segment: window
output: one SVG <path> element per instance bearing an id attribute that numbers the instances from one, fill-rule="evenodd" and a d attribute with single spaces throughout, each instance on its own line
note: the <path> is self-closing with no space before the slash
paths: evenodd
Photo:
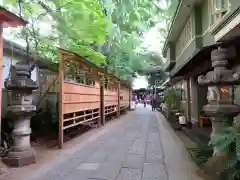
<path id="1" fill-rule="evenodd" d="M 155 85 L 158 86 L 162 83 L 161 82 L 160 80 L 155 80 Z"/>
<path id="2" fill-rule="evenodd" d="M 176 47 L 176 53 L 177 57 L 181 55 L 180 54 L 184 51 L 184 49 L 187 45 L 192 39 L 193 38 L 192 27 L 192 16 L 190 16 L 186 23 L 186 24 L 177 42 Z"/>
<path id="3" fill-rule="evenodd" d="M 67 67 L 66 69 L 65 67 L 65 80 L 68 81 L 77 83 L 86 85 L 91 86 L 95 86 L 95 80 L 94 82 L 93 78 L 90 73 L 87 72 L 89 71 L 83 70 L 80 68 L 71 67 Z"/>
<path id="4" fill-rule="evenodd" d="M 229 8 L 229 0 L 210 0 L 211 14 L 211 22 L 210 20 L 211 25 L 213 25 L 221 20 L 223 17 L 227 12 Z"/>
<path id="5" fill-rule="evenodd" d="M 66 67 L 65 69 L 64 78 L 67 82 L 68 81 L 74 82 L 74 76 L 73 71 L 74 73 L 74 68 L 70 67 Z"/>
<path id="6" fill-rule="evenodd" d="M 115 87 L 113 82 L 107 79 L 105 79 L 105 89 L 109 90 L 110 91 L 117 91 L 117 88 Z"/>
<path id="7" fill-rule="evenodd" d="M 186 100 L 186 95 L 185 86 L 183 85 L 185 85 L 183 81 L 181 84 L 181 100 Z"/>
<path id="8" fill-rule="evenodd" d="M 75 69 L 75 73 L 76 83 L 85 84 L 86 84 L 86 73 L 81 71 L 80 69 Z"/>
<path id="9" fill-rule="evenodd" d="M 105 84 L 105 89 L 108 89 L 109 85 L 108 87 L 108 79 L 105 79 L 105 83 L 104 86 Z"/>

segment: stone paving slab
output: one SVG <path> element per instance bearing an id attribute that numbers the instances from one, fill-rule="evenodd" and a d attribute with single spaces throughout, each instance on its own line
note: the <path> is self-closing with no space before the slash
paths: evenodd
<path id="1" fill-rule="evenodd" d="M 74 151 L 67 156 L 64 160 L 53 164 L 47 173 L 43 174 L 36 179 L 27 179 L 30 180 L 192 180 L 199 179 L 194 176 L 189 176 L 179 175 L 180 171 L 175 168 L 184 169 L 181 173 L 186 173 L 187 169 L 182 167 L 186 165 L 185 163 L 178 161 L 171 160 L 171 166 L 169 164 L 169 157 L 178 157 L 182 155 L 178 154 L 171 154 L 177 150 L 181 146 L 174 146 L 169 144 L 173 135 L 166 132 L 166 127 L 162 120 L 157 118 L 155 113 L 151 112 L 150 108 L 141 108 L 140 106 L 134 111 L 130 112 L 115 122 L 118 125 L 110 129 L 104 130 L 107 126 L 103 127 L 104 132 L 95 138 L 82 148 Z M 171 146 L 176 149 L 172 150 Z M 169 171 L 171 172 L 171 176 L 169 175 Z M 171 167 L 175 164 L 174 168 Z M 174 174 L 175 172 L 179 174 Z"/>
<path id="2" fill-rule="evenodd" d="M 126 160 L 125 161 L 123 165 L 121 166 L 124 168 L 140 169 L 142 169 L 143 168 L 145 155 L 133 154 L 127 154 Z"/>
<path id="3" fill-rule="evenodd" d="M 116 179 L 118 175 L 122 165 L 122 163 L 110 162 L 104 162 L 97 171 L 93 172 L 93 173 L 90 178 L 97 179 L 114 180 Z"/>
<path id="4" fill-rule="evenodd" d="M 161 138 L 161 133 L 158 125 L 158 121 L 154 113 L 150 109 L 138 107 L 136 111 L 130 112 L 122 118 L 118 125 L 103 134 L 90 143 L 89 145 L 82 149 L 73 153 L 70 157 L 56 166 L 54 166 L 44 175 L 35 180 L 111 180 L 168 180 L 168 176 Z M 187 180 L 185 179 L 175 179 L 178 180 Z"/>
<path id="5" fill-rule="evenodd" d="M 140 169 L 124 168 L 121 168 L 120 172 L 117 178 L 117 180 L 141 180 L 141 178 L 142 170 Z"/>
<path id="6" fill-rule="evenodd" d="M 96 162 L 101 163 L 105 161 L 108 156 L 109 152 L 104 150 L 99 149 L 99 150 L 96 151 L 91 155 L 87 158 L 86 159 L 84 162 L 88 163 L 92 163 Z"/>
<path id="7" fill-rule="evenodd" d="M 166 180 L 168 179 L 167 170 L 165 164 L 166 163 L 159 163 L 161 164 L 155 163 L 145 163 L 144 166 L 143 171 L 142 180 Z"/>

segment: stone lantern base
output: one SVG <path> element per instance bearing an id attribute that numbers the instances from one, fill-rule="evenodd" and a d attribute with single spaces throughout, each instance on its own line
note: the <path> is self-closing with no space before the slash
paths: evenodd
<path id="1" fill-rule="evenodd" d="M 7 157 L 3 158 L 4 163 L 5 163 L 10 166 L 15 167 L 19 167 L 31 164 L 36 162 L 36 151 L 34 149 L 30 148 L 31 149 L 28 149 L 24 151 L 10 151 L 7 155 Z"/>

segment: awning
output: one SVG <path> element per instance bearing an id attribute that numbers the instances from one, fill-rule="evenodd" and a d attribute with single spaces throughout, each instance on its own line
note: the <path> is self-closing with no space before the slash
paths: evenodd
<path id="1" fill-rule="evenodd" d="M 202 71 L 204 72 L 205 71 L 209 69 L 207 68 L 211 68 L 211 54 L 212 50 L 216 49 L 218 46 L 218 44 L 212 44 L 214 45 L 206 46 L 200 49 L 196 49 L 194 53 L 181 65 L 175 69 L 171 72 L 171 76 L 172 78 L 180 76 L 185 76 L 191 72 L 197 67 L 201 66 Z M 209 61 L 209 66 L 207 65 L 206 64 L 205 67 L 202 66 L 205 62 L 205 65 L 207 61 Z"/>
<path id="2" fill-rule="evenodd" d="M 194 53 L 181 65 L 175 69 L 174 68 L 170 75 L 172 78 L 180 76 L 193 76 L 197 75 L 201 73 L 204 73 L 208 71 L 212 68 L 211 61 L 211 53 L 214 49 L 218 48 L 221 43 L 222 48 L 223 47 L 229 48 L 230 47 L 235 46 L 236 49 L 238 49 L 240 45 L 240 37 L 235 37 L 226 41 L 219 42 L 208 46 L 203 47 L 200 49 L 196 49 Z M 236 50 L 237 54 L 239 53 L 238 50 Z"/>

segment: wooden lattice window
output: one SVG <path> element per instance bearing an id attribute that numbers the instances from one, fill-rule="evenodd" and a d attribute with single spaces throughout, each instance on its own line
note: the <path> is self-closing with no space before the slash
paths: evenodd
<path id="1" fill-rule="evenodd" d="M 82 84 L 86 84 L 86 72 L 85 72 L 79 68 L 76 68 L 75 71 L 76 83 Z"/>
<path id="2" fill-rule="evenodd" d="M 108 81 L 108 85 L 107 88 L 110 92 L 111 91 L 113 87 L 112 86 L 112 82 L 110 81 Z"/>
<path id="3" fill-rule="evenodd" d="M 95 81 L 93 80 L 91 79 L 93 78 L 87 77 L 86 80 L 86 85 L 93 86 L 95 86 Z"/>
<path id="4" fill-rule="evenodd" d="M 220 21 L 227 12 L 229 8 L 229 0 L 210 0 L 211 14 L 211 18 L 210 25 L 214 25 L 216 23 Z"/>
<path id="5" fill-rule="evenodd" d="M 110 91 L 117 91 L 116 87 L 114 87 L 114 83 L 111 81 L 107 79 L 105 81 L 105 89 L 109 90 Z"/>
<path id="6" fill-rule="evenodd" d="M 108 89 L 108 79 L 105 79 L 104 86 L 105 89 Z"/>
<path id="7" fill-rule="evenodd" d="M 185 48 L 192 39 L 193 38 L 193 34 L 192 29 L 193 25 L 192 20 L 192 16 L 190 15 L 183 30 L 180 35 L 176 45 L 176 54 L 178 58 L 184 50 Z"/>
<path id="8" fill-rule="evenodd" d="M 90 86 L 95 86 L 95 82 L 88 69 L 81 67 L 83 66 L 78 67 L 68 66 L 66 64 L 65 71 L 65 77 L 64 77 L 66 81 L 72 82 L 80 84 L 82 84 Z"/>
<path id="9" fill-rule="evenodd" d="M 65 72 L 64 76 L 65 74 L 64 79 L 67 81 L 74 82 L 75 81 L 75 77 L 73 71 L 74 73 L 74 68 L 69 66 L 65 68 Z"/>

